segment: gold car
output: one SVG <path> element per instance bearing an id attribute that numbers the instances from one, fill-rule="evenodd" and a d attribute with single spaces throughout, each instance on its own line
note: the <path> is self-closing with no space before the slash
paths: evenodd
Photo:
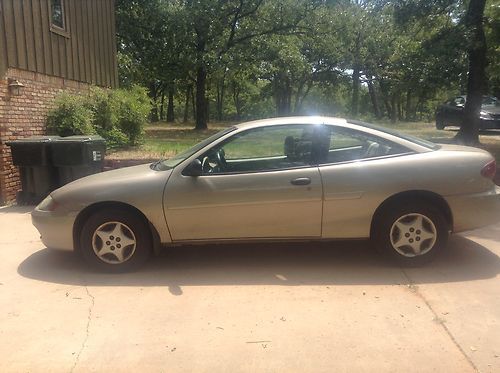
<path id="1" fill-rule="evenodd" d="M 123 271 L 138 267 L 153 253 L 168 245 L 241 241 L 371 239 L 377 249 L 403 265 L 420 265 L 432 259 L 446 244 L 449 233 L 477 228 L 500 221 L 500 189 L 492 182 L 496 169 L 494 158 L 486 151 L 462 146 L 440 145 L 360 122 L 324 117 L 294 117 L 254 121 L 227 128 L 171 159 L 89 176 L 71 183 L 51 193 L 32 213 L 32 219 L 46 247 L 80 252 L 85 260 L 95 267 L 110 271 Z"/>

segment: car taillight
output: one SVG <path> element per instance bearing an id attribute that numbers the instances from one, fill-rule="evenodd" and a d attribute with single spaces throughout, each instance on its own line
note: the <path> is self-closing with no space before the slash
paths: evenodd
<path id="1" fill-rule="evenodd" d="M 493 180 L 495 176 L 496 172 L 496 162 L 497 161 L 493 160 L 491 161 L 485 165 L 481 171 L 481 175 L 486 178 Z"/>

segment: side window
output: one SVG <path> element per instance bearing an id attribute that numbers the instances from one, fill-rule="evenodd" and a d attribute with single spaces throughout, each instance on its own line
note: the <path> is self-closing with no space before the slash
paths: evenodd
<path id="1" fill-rule="evenodd" d="M 200 158 L 204 174 L 236 173 L 266 171 L 308 166 L 311 162 L 312 156 L 312 147 L 314 128 L 309 125 L 283 125 L 252 129 L 235 135 L 221 144 L 211 149 Z"/>
<path id="2" fill-rule="evenodd" d="M 334 126 L 329 126 L 327 133 L 327 137 L 324 141 L 329 141 L 328 151 L 321 163 L 327 164 L 352 161 L 408 153 L 410 150 L 393 142 L 362 132 Z"/>
<path id="3" fill-rule="evenodd" d="M 64 5 L 64 0 L 50 0 L 49 2 L 50 6 L 49 10 L 50 18 L 50 30 L 55 33 L 68 37 L 69 37 L 69 33 L 67 27 L 66 21 L 66 17 Z"/>

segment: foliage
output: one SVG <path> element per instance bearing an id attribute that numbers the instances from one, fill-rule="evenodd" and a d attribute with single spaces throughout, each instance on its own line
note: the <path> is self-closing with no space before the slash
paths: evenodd
<path id="1" fill-rule="evenodd" d="M 138 144 L 141 140 L 144 134 L 144 125 L 146 124 L 148 115 L 151 109 L 151 105 L 145 89 L 138 86 L 134 86 L 129 90 L 115 90 L 110 93 L 111 105 L 116 116 L 116 125 L 112 127 L 127 135 L 127 144 L 132 145 Z"/>
<path id="2" fill-rule="evenodd" d="M 54 107 L 47 116 L 47 126 L 48 132 L 62 136 L 98 134 L 106 139 L 109 148 L 127 145 L 137 145 L 142 139 L 146 122 L 151 106 L 145 89 L 138 86 L 132 86 L 131 89 L 105 90 L 94 86 L 87 95 L 79 95 L 63 93 L 56 98 Z"/>
<path id="3" fill-rule="evenodd" d="M 48 133 L 63 136 L 77 135 L 94 134 L 95 131 L 92 125 L 93 115 L 92 111 L 87 107 L 85 97 L 77 95 L 73 95 L 66 93 L 62 93 L 55 99 L 54 108 L 49 111 L 46 121 Z"/>
<path id="4" fill-rule="evenodd" d="M 196 128 L 204 128 L 207 120 L 241 120 L 268 116 L 312 113 L 381 119 L 388 118 L 393 122 L 432 118 L 437 105 L 450 96 L 465 92 L 468 73 L 468 30 L 464 22 L 469 0 L 215 0 L 196 1 L 186 0 L 117 0 L 117 16 L 120 80 L 126 86 L 136 83 L 147 87 L 153 106 L 151 120 L 164 119 L 167 105 L 175 116 L 196 117 Z M 488 68 L 490 92 L 498 95 L 500 86 L 499 9 L 498 0 L 490 0 L 485 11 L 485 25 L 490 63 Z"/>

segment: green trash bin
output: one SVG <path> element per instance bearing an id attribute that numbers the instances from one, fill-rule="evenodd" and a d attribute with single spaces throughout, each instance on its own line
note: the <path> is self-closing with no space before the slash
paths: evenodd
<path id="1" fill-rule="evenodd" d="M 17 193 L 17 202 L 20 204 L 37 204 L 59 185 L 57 170 L 52 166 L 51 151 L 50 145 L 58 140 L 59 136 L 35 136 L 33 137 L 25 138 L 12 141 L 6 143 L 11 149 L 13 164 L 19 167 L 22 190 Z"/>
<path id="2" fill-rule="evenodd" d="M 99 136 L 69 136 L 67 137 L 62 137 L 51 143 L 53 165 L 57 168 L 60 186 L 64 185 L 70 182 L 89 175 L 102 172 L 106 148 L 105 140 Z"/>

